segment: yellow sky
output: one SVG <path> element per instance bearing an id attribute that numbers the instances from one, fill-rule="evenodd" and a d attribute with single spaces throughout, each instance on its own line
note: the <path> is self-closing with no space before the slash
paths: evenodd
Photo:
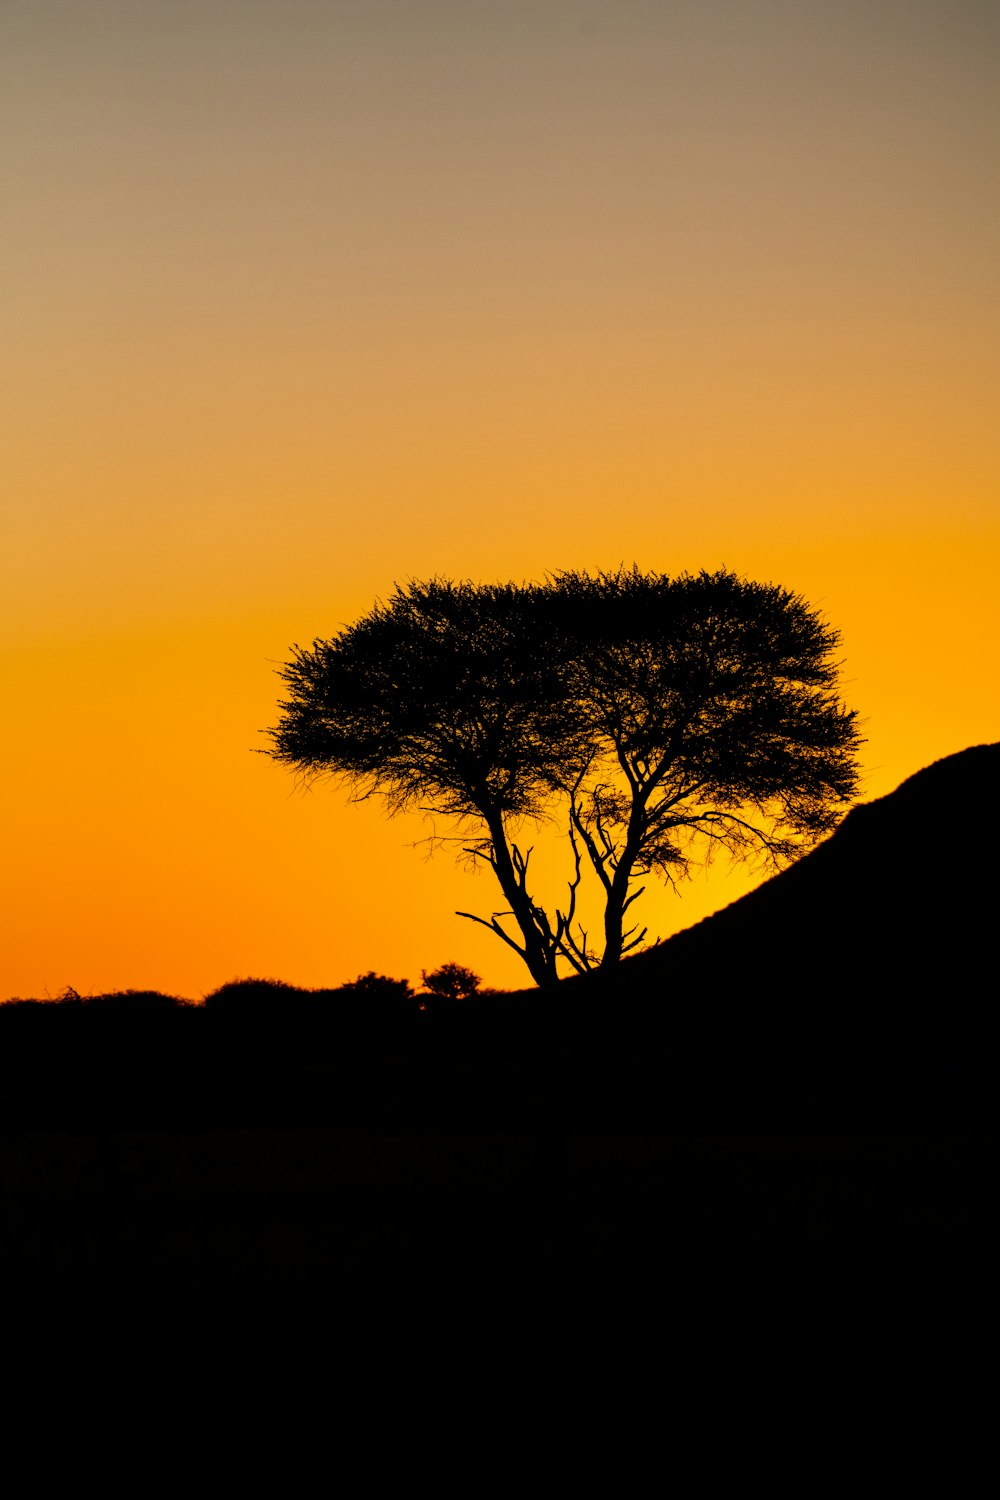
<path id="1" fill-rule="evenodd" d="M 517 960 L 454 908 L 494 909 L 490 885 L 408 846 L 430 831 L 318 788 L 307 796 L 254 749 L 275 717 L 275 668 L 294 643 L 331 635 L 408 577 L 529 578 L 560 567 L 730 568 L 801 591 L 842 631 L 846 698 L 865 718 L 866 795 L 880 795 L 934 757 L 998 737 L 998 218 L 1000 14 L 981 0 L 579 0 L 325 3 L 315 0 L 9 0 L 0 10 L 4 234 L 2 517 L 5 843 L 0 995 L 151 986 L 195 996 L 240 973 L 331 985 L 370 968 L 410 978 L 451 958 L 504 985 L 522 982 Z M 652 927 L 667 934 L 742 892 L 747 878 L 721 875 L 647 902 Z"/>

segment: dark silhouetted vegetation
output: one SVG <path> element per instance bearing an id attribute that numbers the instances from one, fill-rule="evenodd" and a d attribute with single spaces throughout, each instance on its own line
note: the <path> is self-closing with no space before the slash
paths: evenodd
<path id="1" fill-rule="evenodd" d="M 762 858 L 778 866 L 832 830 L 857 790 L 858 727 L 837 696 L 837 634 L 799 597 L 775 585 L 744 581 L 729 572 L 673 578 L 623 569 L 611 574 L 561 573 L 542 586 L 477 585 L 440 580 L 410 584 L 332 640 L 297 648 L 281 673 L 288 694 L 269 754 L 306 775 L 341 775 L 359 798 L 382 795 L 390 811 L 427 807 L 458 820 L 462 853 L 493 870 L 509 909 L 484 918 L 469 912 L 519 954 L 537 985 L 552 986 L 562 964 L 581 974 L 612 967 L 647 940 L 646 926 L 628 922 L 647 876 L 674 882 L 720 851 L 735 859 Z M 537 904 L 530 885 L 530 850 L 515 838 L 519 824 L 544 817 L 559 818 L 566 829 L 572 865 L 565 906 L 550 913 Z M 603 905 L 603 931 L 598 947 L 576 917 L 583 876 L 597 883 Z M 503 923 L 512 916 L 517 937 Z"/>
<path id="2" fill-rule="evenodd" d="M 481 989 L 482 979 L 470 969 L 455 963 L 447 963 L 432 971 L 421 970 L 422 982 L 429 993 L 440 998 L 456 1001 L 470 999 Z"/>

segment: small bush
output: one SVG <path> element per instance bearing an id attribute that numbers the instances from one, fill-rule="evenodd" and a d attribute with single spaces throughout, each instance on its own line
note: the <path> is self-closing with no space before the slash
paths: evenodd
<path id="1" fill-rule="evenodd" d="M 426 990 L 434 996 L 448 1000 L 466 1000 L 477 994 L 481 985 L 481 978 L 470 969 L 456 963 L 449 962 L 430 972 L 422 970 L 421 977 Z"/>
<path id="2" fill-rule="evenodd" d="M 396 1003 L 409 1002 L 414 996 L 407 979 L 395 979 L 371 971 L 340 987 L 339 993 L 344 996 L 367 1001 Z"/>
<path id="3" fill-rule="evenodd" d="M 230 981 L 204 997 L 203 1006 L 208 1011 L 245 1016 L 258 1015 L 273 1015 L 287 1007 L 289 1002 L 305 996 L 310 992 L 280 980 L 248 977 Z"/>

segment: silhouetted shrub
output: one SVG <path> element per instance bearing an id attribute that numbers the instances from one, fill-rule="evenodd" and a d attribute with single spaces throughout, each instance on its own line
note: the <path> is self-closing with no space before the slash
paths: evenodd
<path id="1" fill-rule="evenodd" d="M 403 1002 L 411 1000 L 414 996 L 408 980 L 391 978 L 371 970 L 339 988 L 339 993 L 380 1002 Z"/>
<path id="2" fill-rule="evenodd" d="M 310 993 L 281 980 L 249 977 L 228 982 L 204 997 L 203 1004 L 206 1011 L 241 1017 L 259 1016 L 271 1018 L 286 1009 L 291 1002 Z"/>
<path id="3" fill-rule="evenodd" d="M 344 1028 L 344 1034 L 370 1045 L 395 1047 L 399 1044 L 418 1015 L 417 1001 L 407 979 L 394 979 L 371 970 L 342 986 L 336 993 L 339 1024 Z"/>
<path id="4" fill-rule="evenodd" d="M 109 992 L 102 994 L 82 996 L 73 987 L 67 987 L 58 996 L 42 999 L 35 997 L 13 997 L 0 1003 L 0 1012 L 31 1009 L 65 1013 L 85 1010 L 107 1012 L 112 1010 L 125 1014 L 165 1012 L 192 1007 L 193 1002 L 181 997 L 169 995 L 163 992 L 129 989 Z"/>
<path id="5" fill-rule="evenodd" d="M 422 981 L 426 989 L 431 995 L 448 1000 L 464 1000 L 470 998 L 478 992 L 481 984 L 481 978 L 470 969 L 453 962 L 449 962 L 430 972 L 421 970 Z"/>
<path id="6" fill-rule="evenodd" d="M 190 1005 L 189 1001 L 160 992 L 134 990 L 130 989 L 77 999 L 85 1010 L 125 1016 L 147 1015 L 173 1012 Z"/>
<path id="7" fill-rule="evenodd" d="M 300 1047 L 362 1045 L 367 1050 L 397 1049 L 416 1015 L 416 1002 L 408 982 L 371 972 L 335 989 L 310 990 L 276 980 L 251 978 L 234 980 L 207 996 L 202 1007 L 214 1021 L 213 1029 L 235 1027 L 243 1037 Z"/>

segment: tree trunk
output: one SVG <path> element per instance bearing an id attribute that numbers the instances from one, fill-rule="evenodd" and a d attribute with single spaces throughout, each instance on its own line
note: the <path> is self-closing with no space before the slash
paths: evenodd
<path id="1" fill-rule="evenodd" d="M 502 822 L 499 818 L 490 818 L 488 824 L 493 850 L 493 866 L 504 895 L 516 920 L 524 941 L 524 960 L 532 977 L 540 987 L 551 986 L 558 981 L 554 944 L 546 940 L 535 919 L 533 905 L 514 867 Z"/>
<path id="2" fill-rule="evenodd" d="M 638 820 L 634 806 L 626 842 L 614 874 L 606 902 L 604 920 L 605 946 L 600 969 L 613 967 L 621 960 L 624 943 L 624 912 L 635 861 L 641 849 L 644 820 Z"/>
<path id="3" fill-rule="evenodd" d="M 604 920 L 605 944 L 600 969 L 611 968 L 621 960 L 624 941 L 624 902 L 627 896 L 629 882 L 627 876 L 621 883 L 618 878 L 623 868 L 623 861 L 616 872 L 606 903 Z"/>

